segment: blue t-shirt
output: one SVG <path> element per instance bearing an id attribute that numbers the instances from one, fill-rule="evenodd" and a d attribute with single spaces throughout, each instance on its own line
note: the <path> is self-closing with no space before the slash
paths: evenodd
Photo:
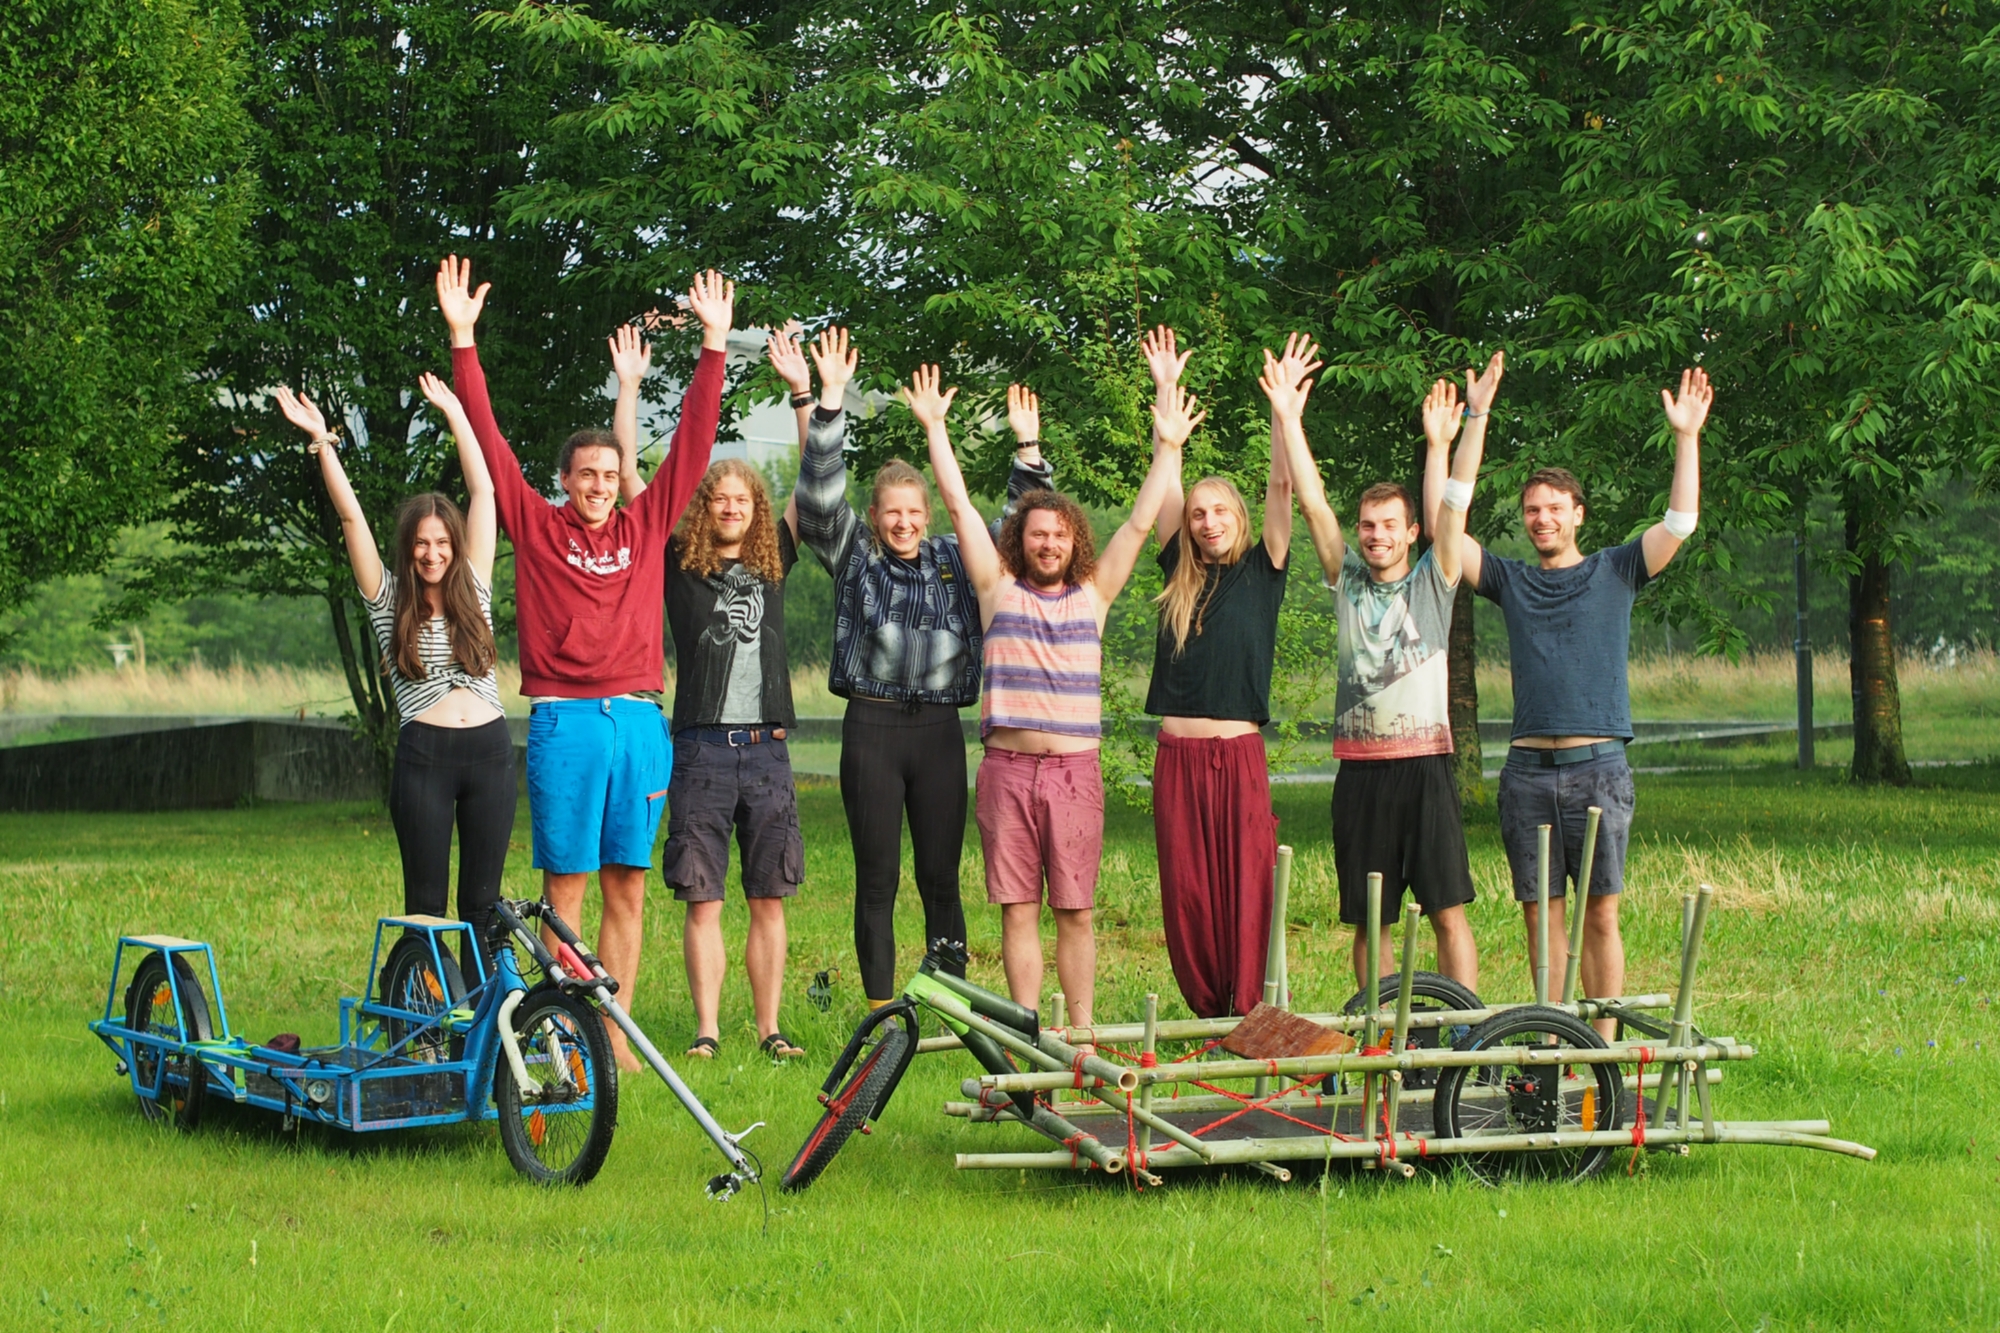
<path id="1" fill-rule="evenodd" d="M 1637 592 L 1650 580 L 1640 538 L 1592 554 L 1577 565 L 1554 570 L 1485 552 L 1477 592 L 1502 608 L 1509 635 L 1514 707 L 1511 736 L 1599 736 L 1632 739 L 1627 677 L 1630 618 Z"/>

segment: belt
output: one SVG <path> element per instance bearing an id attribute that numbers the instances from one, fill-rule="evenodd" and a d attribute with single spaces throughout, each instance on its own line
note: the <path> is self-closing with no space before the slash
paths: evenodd
<path id="1" fill-rule="evenodd" d="M 1508 762 L 1519 761 L 1526 765 L 1544 767 L 1561 767 L 1625 752 L 1625 742 L 1613 740 L 1559 749 L 1548 749 L 1515 745 L 1510 747 Z"/>
<path id="2" fill-rule="evenodd" d="M 677 733 L 676 740 L 689 739 L 703 743 L 723 744 L 733 747 L 762 744 L 767 741 L 785 741 L 788 732 L 784 727 L 764 728 L 692 727 Z"/>

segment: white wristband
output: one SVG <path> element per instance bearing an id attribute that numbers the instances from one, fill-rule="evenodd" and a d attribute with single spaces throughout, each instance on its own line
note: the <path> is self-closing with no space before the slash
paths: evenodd
<path id="1" fill-rule="evenodd" d="M 1698 519 L 1698 511 L 1680 511 L 1670 508 L 1665 513 L 1662 524 L 1674 537 L 1684 540 L 1696 530 Z"/>
<path id="2" fill-rule="evenodd" d="M 1442 502 L 1444 506 L 1460 512 L 1468 511 L 1474 490 L 1474 482 L 1462 482 L 1455 479 L 1447 479 L 1443 488 Z"/>

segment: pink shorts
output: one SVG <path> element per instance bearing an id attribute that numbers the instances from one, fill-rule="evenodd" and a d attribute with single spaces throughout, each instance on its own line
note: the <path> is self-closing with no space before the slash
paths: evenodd
<path id="1" fill-rule="evenodd" d="M 988 903 L 994 904 L 1041 903 L 1045 881 L 1049 907 L 1064 910 L 1092 909 L 1103 850 L 1104 792 L 1097 750 L 1037 756 L 988 747 L 976 775 L 976 816 L 983 844 Z"/>

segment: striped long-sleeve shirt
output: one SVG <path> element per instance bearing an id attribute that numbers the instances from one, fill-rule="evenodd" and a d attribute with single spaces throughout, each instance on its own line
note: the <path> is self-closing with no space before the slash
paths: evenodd
<path id="1" fill-rule="evenodd" d="M 954 534 L 925 537 L 914 560 L 904 560 L 880 548 L 847 499 L 846 413 L 817 407 L 811 417 L 796 490 L 800 536 L 831 573 L 835 584 L 835 632 L 829 686 L 835 696 L 963 707 L 979 696 L 982 642 L 978 604 Z M 1017 460 L 1008 483 L 1009 502 L 1052 483 L 1051 469 L 1026 466 Z"/>

